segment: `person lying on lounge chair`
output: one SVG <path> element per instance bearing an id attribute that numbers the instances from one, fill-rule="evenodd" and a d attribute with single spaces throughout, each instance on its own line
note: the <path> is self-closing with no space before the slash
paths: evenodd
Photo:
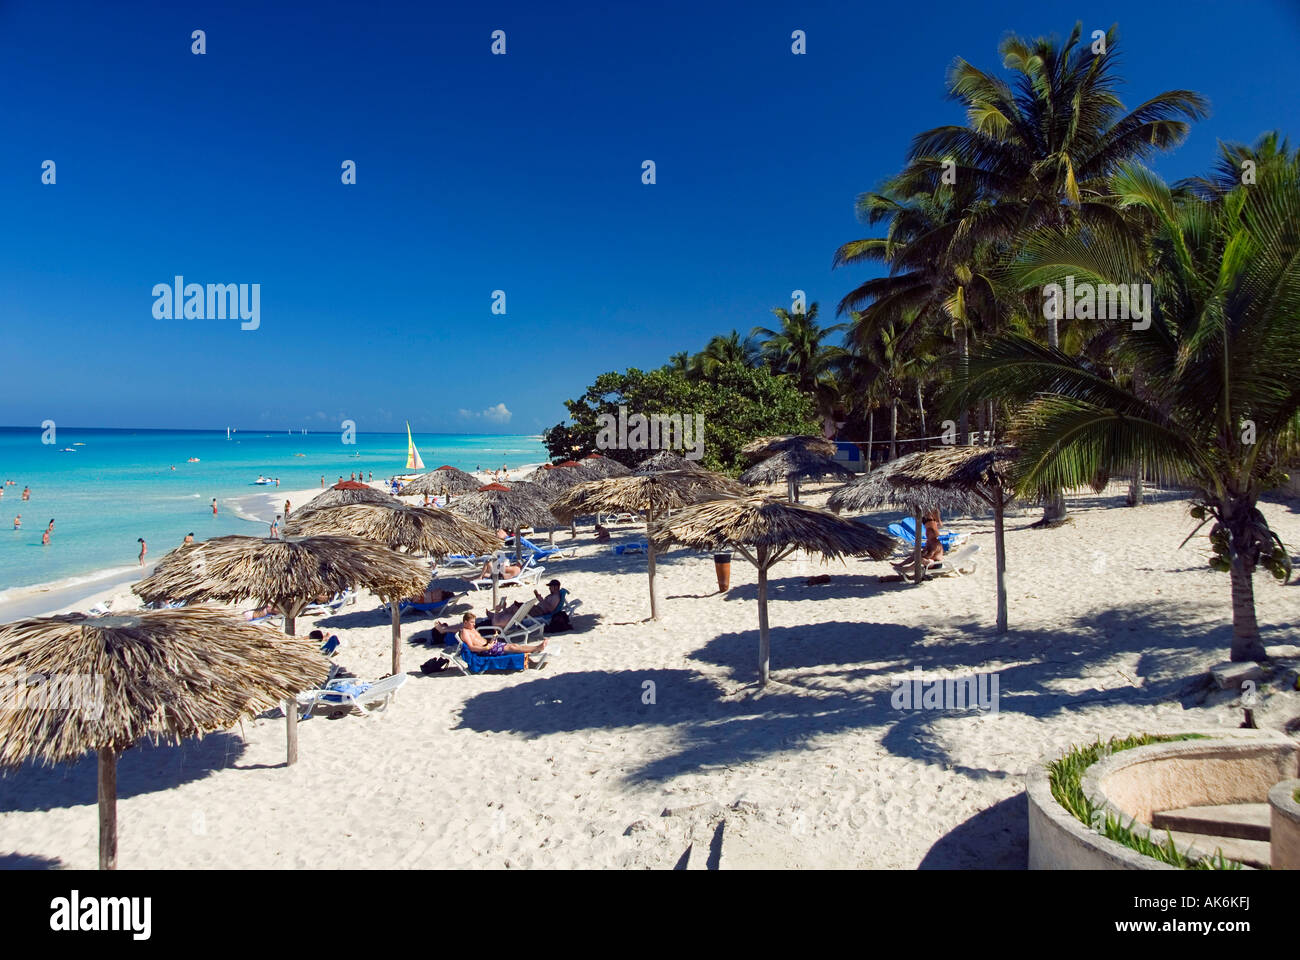
<path id="1" fill-rule="evenodd" d="M 489 641 L 480 634 L 474 622 L 474 615 L 467 611 L 463 616 L 460 631 L 461 641 L 474 653 L 484 656 L 498 656 L 503 654 L 520 653 L 528 654 L 539 653 L 545 649 L 547 642 L 545 638 L 535 644 L 518 644 L 495 640 Z"/>
<path id="2" fill-rule="evenodd" d="M 262 607 L 250 611 L 246 611 L 243 615 L 246 620 L 255 620 L 274 615 L 276 611 L 275 605 L 270 603 Z"/>
<path id="3" fill-rule="evenodd" d="M 940 540 L 940 533 L 941 521 L 937 511 L 933 511 L 923 516 L 924 544 L 921 555 L 923 569 L 941 561 L 944 555 L 944 549 Z M 901 562 L 892 564 L 898 572 L 905 572 L 913 568 L 914 556 L 910 556 Z"/>
<path id="4" fill-rule="evenodd" d="M 516 576 L 522 572 L 522 566 L 518 564 L 507 561 L 499 574 L 500 578 L 508 579 Z M 484 565 L 479 575 L 480 578 L 489 578 L 491 575 L 491 570 L 494 560 L 488 560 Z"/>
<path id="5" fill-rule="evenodd" d="M 422 593 L 406 598 L 409 602 L 425 604 L 435 604 L 450 600 L 456 596 L 456 593 L 450 590 L 442 589 L 428 588 Z"/>

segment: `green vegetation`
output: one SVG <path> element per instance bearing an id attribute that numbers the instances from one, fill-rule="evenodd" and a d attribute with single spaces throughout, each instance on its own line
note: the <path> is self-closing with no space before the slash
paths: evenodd
<path id="1" fill-rule="evenodd" d="M 1197 734 L 1155 736 L 1145 734 L 1122 739 L 1112 738 L 1104 743 L 1099 740 L 1085 747 L 1075 747 L 1059 759 L 1048 764 L 1050 790 L 1054 799 L 1077 820 L 1097 830 L 1102 835 L 1144 855 L 1182 869 L 1233 870 L 1242 868 L 1239 863 L 1226 859 L 1219 850 L 1212 856 L 1192 860 L 1177 850 L 1171 835 L 1167 833 L 1165 842 L 1157 842 L 1145 832 L 1132 830 L 1134 821 L 1125 824 L 1112 814 L 1102 812 L 1082 791 L 1082 779 L 1087 769 L 1096 762 L 1119 751 L 1152 744 L 1205 738 Z"/>
<path id="2" fill-rule="evenodd" d="M 704 427 L 703 457 L 698 462 L 707 468 L 734 473 L 741 468 L 740 447 L 760 435 L 818 433 L 812 398 L 799 391 L 795 383 L 762 365 L 748 366 L 739 358 L 716 363 L 707 375 L 694 376 L 683 370 L 667 367 L 647 372 L 636 369 L 602 374 L 579 399 L 566 402 L 570 421 L 545 431 L 543 438 L 554 460 L 560 461 L 596 451 L 600 414 L 617 417 L 620 405 L 626 406 L 628 414 L 702 415 Z M 631 466 L 653 454 L 655 450 L 600 449 L 601 454 Z"/>

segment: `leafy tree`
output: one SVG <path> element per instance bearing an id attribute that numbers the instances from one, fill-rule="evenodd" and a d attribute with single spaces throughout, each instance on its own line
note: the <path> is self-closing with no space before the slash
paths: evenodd
<path id="1" fill-rule="evenodd" d="M 799 391 L 789 379 L 773 374 L 766 366 L 751 367 L 738 360 L 716 365 L 708 381 L 695 381 L 685 372 L 667 367 L 647 372 L 636 369 L 602 374 L 577 400 L 566 401 L 570 420 L 545 431 L 543 438 L 554 460 L 560 461 L 599 452 L 631 467 L 653 454 L 655 450 L 597 449 L 601 413 L 617 417 L 620 405 L 627 407 L 627 414 L 703 416 L 704 428 L 702 466 L 736 474 L 744 465 L 739 451 L 748 442 L 761 435 L 817 432 L 817 420 L 813 400 Z"/>

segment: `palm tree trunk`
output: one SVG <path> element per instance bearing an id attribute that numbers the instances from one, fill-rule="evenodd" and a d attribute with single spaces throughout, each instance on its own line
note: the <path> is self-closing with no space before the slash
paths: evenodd
<path id="1" fill-rule="evenodd" d="M 1006 633 L 1008 628 L 1007 595 L 1005 580 L 1004 504 L 998 495 L 994 505 L 995 539 L 995 558 L 997 621 L 996 632 L 999 634 Z"/>
<path id="2" fill-rule="evenodd" d="M 970 418 L 968 409 L 963 409 L 960 413 L 958 422 L 959 444 L 968 446 L 972 445 L 973 440 L 970 430 Z M 969 344 L 967 331 L 964 325 L 958 323 L 956 330 L 958 352 L 964 363 L 969 358 Z"/>
<path id="3" fill-rule="evenodd" d="M 923 399 L 922 382 L 918 379 L 916 386 L 917 401 L 920 423 L 920 436 L 925 437 L 927 432 L 926 427 L 925 411 Z M 926 445 L 923 440 L 922 449 Z"/>
<path id="4" fill-rule="evenodd" d="M 894 460 L 897 455 L 896 448 L 897 426 L 898 400 L 896 396 L 891 399 L 891 417 L 890 450 L 889 457 L 890 461 Z"/>
<path id="5" fill-rule="evenodd" d="M 655 555 L 655 546 L 650 531 L 653 517 L 651 511 L 647 509 L 646 522 L 647 548 L 647 565 L 650 599 L 651 620 L 658 620 L 657 603 L 655 585 L 656 566 Z"/>
<path id="6" fill-rule="evenodd" d="M 1266 652 L 1260 638 L 1254 603 L 1252 573 L 1247 571 L 1244 559 L 1234 554 L 1230 570 L 1233 619 L 1233 636 L 1230 659 L 1234 661 L 1259 661 L 1265 659 Z"/>
<path id="7" fill-rule="evenodd" d="M 981 402 L 977 407 L 977 427 L 978 445 L 982 446 L 986 444 L 985 425 L 985 405 Z"/>
<path id="8" fill-rule="evenodd" d="M 770 675 L 770 637 L 767 604 L 767 572 L 768 546 L 758 546 L 756 556 L 758 561 L 757 586 L 760 646 L 759 659 L 759 684 L 761 689 L 767 685 Z"/>
<path id="9" fill-rule="evenodd" d="M 1125 504 L 1130 507 L 1143 505 L 1144 495 L 1143 485 L 1144 461 L 1140 457 L 1133 467 L 1133 472 Z"/>
<path id="10" fill-rule="evenodd" d="M 869 425 L 867 449 L 867 471 L 870 472 L 873 467 L 872 455 L 874 448 L 874 408 L 869 408 Z"/>
<path id="11" fill-rule="evenodd" d="M 1056 489 L 1046 502 L 1041 523 L 1054 525 L 1059 523 L 1067 517 L 1067 510 L 1062 489 Z M 1048 346 L 1054 349 L 1059 349 L 1059 335 L 1057 318 L 1053 315 L 1047 317 L 1047 338 Z"/>

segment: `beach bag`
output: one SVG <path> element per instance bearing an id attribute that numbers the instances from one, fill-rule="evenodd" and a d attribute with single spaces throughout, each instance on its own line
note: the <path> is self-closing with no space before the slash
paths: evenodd
<path id="1" fill-rule="evenodd" d="M 424 662 L 421 666 L 421 672 L 425 674 L 440 672 L 446 668 L 450 661 L 444 657 L 436 657 Z"/>
<path id="2" fill-rule="evenodd" d="M 545 633 L 552 633 L 566 631 L 572 629 L 572 625 L 568 613 L 563 610 L 558 610 L 552 616 L 549 623 L 545 627 Z"/>

